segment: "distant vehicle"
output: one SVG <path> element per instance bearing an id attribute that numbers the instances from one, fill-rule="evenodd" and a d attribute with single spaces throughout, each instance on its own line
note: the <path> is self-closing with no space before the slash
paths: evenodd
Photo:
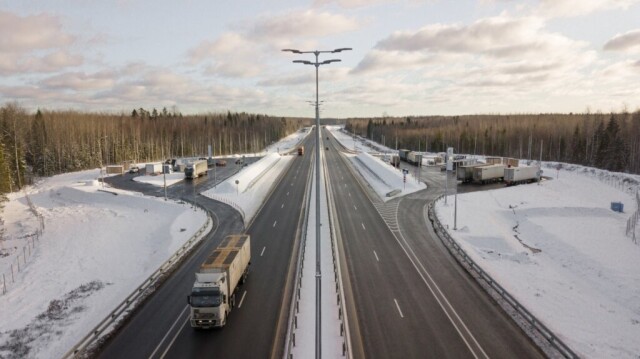
<path id="1" fill-rule="evenodd" d="M 188 164 L 184 171 L 186 179 L 194 179 L 203 175 L 207 175 L 208 166 L 206 160 L 199 160 L 189 164 Z"/>
<path id="2" fill-rule="evenodd" d="M 492 165 L 481 166 L 473 168 L 473 182 L 483 184 L 487 182 L 494 181 L 498 181 L 503 179 L 504 175 L 504 171 L 506 166 L 499 164 Z"/>
<path id="3" fill-rule="evenodd" d="M 390 164 L 395 167 L 398 167 L 400 164 L 400 157 L 397 155 L 392 155 L 390 160 Z"/>
<path id="4" fill-rule="evenodd" d="M 193 285 L 191 293 L 187 298 L 190 309 L 190 323 L 193 328 L 201 328 L 206 329 L 216 327 L 224 327 L 227 322 L 228 314 L 236 306 L 236 294 L 239 284 L 244 283 L 247 277 L 251 258 L 250 243 L 250 236 L 244 234 L 228 235 L 217 248 L 209 255 L 196 274 L 196 279 Z"/>
<path id="5" fill-rule="evenodd" d="M 536 166 L 524 166 L 520 167 L 508 167 L 504 169 L 504 181 L 508 186 L 513 185 L 524 183 L 535 182 L 538 178 L 538 172 L 539 168 Z"/>
<path id="6" fill-rule="evenodd" d="M 139 172 L 139 168 L 136 166 L 131 166 L 129 169 L 129 173 L 134 174 L 132 173 L 137 173 Z"/>
<path id="7" fill-rule="evenodd" d="M 219 167 L 223 167 L 227 165 L 227 164 L 226 160 L 218 160 L 215 165 Z"/>
<path id="8" fill-rule="evenodd" d="M 464 183 L 471 182 L 473 179 L 473 169 L 476 167 L 483 166 L 486 164 L 475 163 L 477 164 L 463 165 L 457 166 L 456 171 L 456 176 L 457 180 L 462 182 Z"/>
<path id="9" fill-rule="evenodd" d="M 146 175 L 152 175 L 160 173 L 162 173 L 162 164 L 158 163 L 153 163 L 151 164 L 146 164 L 145 169 Z"/>
<path id="10" fill-rule="evenodd" d="M 400 149 L 399 151 L 398 149 L 398 154 L 401 161 L 407 161 L 407 157 L 409 152 L 411 152 L 410 150 L 406 149 Z"/>
<path id="11" fill-rule="evenodd" d="M 406 161 L 411 164 L 418 166 L 421 166 L 422 160 L 422 154 L 412 151 L 411 151 L 407 154 L 407 158 Z"/>
<path id="12" fill-rule="evenodd" d="M 304 146 L 300 146 L 297 151 L 299 156 L 302 156 L 304 153 Z"/>

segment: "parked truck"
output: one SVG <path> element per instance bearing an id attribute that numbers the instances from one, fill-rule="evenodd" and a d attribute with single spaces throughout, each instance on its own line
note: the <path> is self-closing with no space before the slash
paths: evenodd
<path id="1" fill-rule="evenodd" d="M 400 159 L 398 155 L 392 155 L 390 159 L 390 164 L 394 167 L 399 167 L 400 163 Z"/>
<path id="2" fill-rule="evenodd" d="M 207 174 L 208 167 L 206 159 L 204 160 L 198 160 L 191 163 L 186 166 L 184 171 L 186 179 L 194 179 L 203 175 Z"/>
<path id="3" fill-rule="evenodd" d="M 407 155 L 407 162 L 414 165 L 419 166 L 421 166 L 422 160 L 423 155 L 419 153 L 412 151 L 410 151 Z"/>
<path id="4" fill-rule="evenodd" d="M 408 155 L 411 151 L 407 149 L 401 149 L 397 151 L 401 161 L 407 161 L 407 157 Z"/>
<path id="5" fill-rule="evenodd" d="M 155 174 L 162 173 L 162 164 L 158 163 L 150 163 L 152 164 L 147 164 L 145 165 L 145 169 L 146 175 L 151 175 Z"/>
<path id="6" fill-rule="evenodd" d="M 536 166 L 524 166 L 520 167 L 508 167 L 504 169 L 504 181 L 508 186 L 523 183 L 527 183 L 535 181 L 538 179 L 538 172 L 539 168 Z"/>
<path id="7" fill-rule="evenodd" d="M 483 183 L 502 180 L 504 176 L 504 172 L 505 166 L 501 164 L 493 164 L 495 165 L 490 165 L 475 167 L 473 170 L 473 182 L 478 183 Z"/>
<path id="8" fill-rule="evenodd" d="M 238 291 L 238 286 L 246 281 L 250 264 L 250 236 L 245 234 L 228 235 L 222 242 L 207 258 L 195 275 L 196 279 L 193 285 L 191 293 L 187 298 L 190 309 L 190 323 L 192 327 L 206 329 L 225 326 L 229 314 L 236 304 L 236 295 Z"/>
<path id="9" fill-rule="evenodd" d="M 485 165 L 484 164 L 478 163 L 473 163 L 475 164 L 458 165 L 456 171 L 456 176 L 457 180 L 462 182 L 464 183 L 471 182 L 473 179 L 473 172 L 474 168 L 481 166 Z"/>
<path id="10" fill-rule="evenodd" d="M 300 156 L 304 155 L 304 146 L 300 146 L 299 148 L 298 146 L 298 155 Z"/>

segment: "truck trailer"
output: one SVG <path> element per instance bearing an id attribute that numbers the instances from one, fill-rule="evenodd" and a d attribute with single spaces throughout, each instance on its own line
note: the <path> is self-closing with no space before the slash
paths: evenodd
<path id="1" fill-rule="evenodd" d="M 419 166 L 421 166 L 422 160 L 423 155 L 419 153 L 412 151 L 410 151 L 407 155 L 407 162 L 414 165 Z"/>
<path id="2" fill-rule="evenodd" d="M 486 164 L 477 163 L 473 163 L 475 164 L 458 165 L 456 169 L 456 176 L 457 180 L 462 182 L 464 183 L 471 182 L 473 179 L 473 169 L 477 167 L 483 166 Z"/>
<path id="3" fill-rule="evenodd" d="M 397 151 L 401 161 L 407 161 L 407 157 L 408 155 L 411 151 L 407 149 L 401 149 Z"/>
<path id="4" fill-rule="evenodd" d="M 503 179 L 505 166 L 501 164 L 493 164 L 495 165 L 490 165 L 475 167 L 473 170 L 473 182 L 478 183 L 483 183 L 493 181 L 498 181 Z"/>
<path id="5" fill-rule="evenodd" d="M 145 165 L 145 169 L 146 175 L 150 175 L 162 173 L 162 164 L 158 163 L 150 163 L 152 164 L 147 164 Z"/>
<path id="6" fill-rule="evenodd" d="M 539 168 L 536 166 L 524 166 L 520 167 L 511 167 L 505 168 L 504 173 L 504 181 L 508 186 L 523 183 L 527 183 L 532 182 L 537 180 L 538 176 L 538 172 Z"/>
<path id="7" fill-rule="evenodd" d="M 184 170 L 186 179 L 194 179 L 203 175 L 207 174 L 208 169 L 207 160 L 197 160 L 187 165 Z"/>
<path id="8" fill-rule="evenodd" d="M 245 282 L 247 277 L 250 263 L 250 236 L 245 234 L 228 235 L 221 243 L 208 257 L 195 275 L 196 279 L 193 285 L 191 293 L 187 298 L 190 309 L 190 327 L 206 329 L 225 326 L 229 314 L 236 305 L 236 295 L 240 284 Z"/>
<path id="9" fill-rule="evenodd" d="M 298 155 L 300 156 L 304 155 L 304 146 L 300 146 L 299 148 L 298 146 Z"/>

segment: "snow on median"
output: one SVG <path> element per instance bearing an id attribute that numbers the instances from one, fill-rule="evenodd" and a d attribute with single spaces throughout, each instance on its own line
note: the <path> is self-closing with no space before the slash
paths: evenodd
<path id="1" fill-rule="evenodd" d="M 536 184 L 458 195 L 458 231 L 453 231 L 453 200 L 446 207 L 441 200 L 436 205 L 437 215 L 455 239 L 477 263 L 581 356 L 596 358 L 612 357 L 621 358 L 636 357 L 640 349 L 640 247 L 625 235 L 626 221 L 636 205 L 628 194 L 587 176 L 560 170 L 559 178 Z M 625 213 L 612 212 L 609 207 L 612 201 L 624 202 Z"/>
<path id="2" fill-rule="evenodd" d="M 402 172 L 392 167 L 378 158 L 366 153 L 360 153 L 356 155 L 345 154 L 349 158 L 355 167 L 368 182 L 381 199 L 386 201 L 394 197 L 409 194 L 426 188 L 425 184 L 419 181 L 410 173 L 406 175 L 406 183 Z"/>
<path id="3" fill-rule="evenodd" d="M 258 161 L 244 168 L 238 173 L 211 189 L 201 193 L 202 195 L 231 205 L 241 211 L 244 218 L 245 224 L 250 222 L 255 215 L 282 172 L 286 169 L 288 165 L 296 156 L 282 156 L 276 153 L 270 153 Z"/>

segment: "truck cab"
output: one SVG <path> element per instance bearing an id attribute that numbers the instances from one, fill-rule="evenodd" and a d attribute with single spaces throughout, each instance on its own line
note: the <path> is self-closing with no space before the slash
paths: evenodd
<path id="1" fill-rule="evenodd" d="M 188 303 L 191 307 L 191 326 L 205 329 L 217 327 L 223 327 L 226 323 L 226 321 L 229 310 L 228 296 L 226 283 L 226 273 L 196 273 L 196 281 L 193 286 L 191 294 L 187 298 Z"/>

